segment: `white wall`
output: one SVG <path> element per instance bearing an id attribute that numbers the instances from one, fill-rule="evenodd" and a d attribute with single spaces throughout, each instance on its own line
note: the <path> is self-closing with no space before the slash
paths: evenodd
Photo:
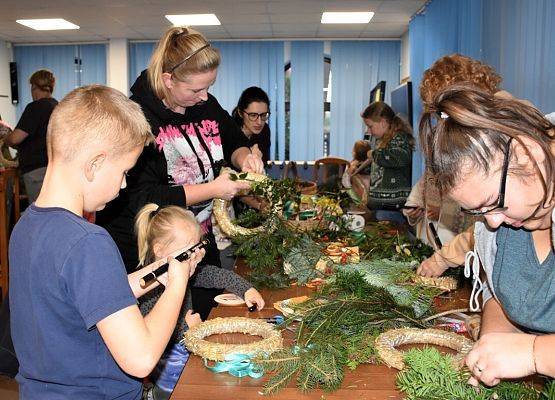
<path id="1" fill-rule="evenodd" d="M 107 48 L 107 86 L 114 88 L 127 95 L 129 92 L 129 87 L 128 76 L 129 72 L 128 65 L 128 58 L 127 39 L 110 39 Z"/>
<path id="2" fill-rule="evenodd" d="M 0 41 L 0 114 L 1 118 L 13 127 L 16 125 L 16 112 L 15 107 L 11 102 L 11 90 L 9 68 L 9 62 L 13 61 L 13 53 L 11 44 L 8 42 Z"/>
<path id="3" fill-rule="evenodd" d="M 400 64 L 401 62 L 400 69 L 400 76 L 401 82 L 405 78 L 410 77 L 410 54 L 409 39 L 409 35 L 408 30 L 401 38 L 401 47 Z"/>

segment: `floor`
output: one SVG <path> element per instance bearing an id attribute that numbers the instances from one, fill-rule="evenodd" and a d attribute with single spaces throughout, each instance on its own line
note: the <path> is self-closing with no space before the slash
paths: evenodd
<path id="1" fill-rule="evenodd" d="M 18 387 L 17 382 L 13 379 L 8 378 L 0 375 L 0 399 L 5 400 L 16 400 L 19 398 L 18 391 Z"/>

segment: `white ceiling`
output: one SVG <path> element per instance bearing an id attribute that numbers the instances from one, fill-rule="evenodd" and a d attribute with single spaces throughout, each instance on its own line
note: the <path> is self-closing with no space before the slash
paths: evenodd
<path id="1" fill-rule="evenodd" d="M 171 25 L 163 15 L 170 14 L 215 13 L 221 22 L 221 26 L 196 27 L 210 39 L 268 39 L 291 38 L 398 38 L 407 30 L 409 18 L 425 4 L 426 0 L 383 0 L 367 1 L 345 0 L 328 1 L 320 0 L 209 0 L 200 1 L 182 0 L 0 0 L 0 39 L 18 43 L 104 41 L 111 38 L 125 38 L 137 40 L 156 39 Z M 340 25 L 320 25 L 322 11 L 372 11 L 376 13 L 370 24 Z M 34 18 L 64 18 L 80 26 L 80 30 L 62 31 L 36 31 L 16 23 L 15 19 L 29 19 Z"/>

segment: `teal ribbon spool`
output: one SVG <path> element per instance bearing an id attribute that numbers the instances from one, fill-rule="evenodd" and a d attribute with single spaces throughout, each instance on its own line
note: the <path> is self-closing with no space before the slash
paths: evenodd
<path id="1" fill-rule="evenodd" d="M 288 219 L 295 213 L 296 203 L 290 200 L 286 202 L 283 207 L 283 215 L 285 219 Z"/>
<path id="2" fill-rule="evenodd" d="M 210 370 L 216 373 L 227 372 L 233 376 L 241 378 L 247 376 L 257 379 L 263 376 L 264 372 L 263 368 L 254 364 L 251 359 L 249 354 L 233 353 L 226 355 L 225 360 L 216 362 L 214 366 L 209 366 L 208 361 L 204 359 L 205 366 Z"/>
<path id="3" fill-rule="evenodd" d="M 317 214 L 316 210 L 305 210 L 307 211 L 303 211 L 299 212 L 299 219 L 300 221 L 307 220 L 316 216 Z"/>
<path id="4" fill-rule="evenodd" d="M 356 232 L 352 231 L 348 233 L 353 240 L 354 238 L 354 244 L 357 245 L 361 244 L 362 243 L 366 240 L 366 236 L 364 232 Z"/>

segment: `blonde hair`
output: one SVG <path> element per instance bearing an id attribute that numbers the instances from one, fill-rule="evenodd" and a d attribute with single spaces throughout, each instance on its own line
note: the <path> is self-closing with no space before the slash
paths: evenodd
<path id="1" fill-rule="evenodd" d="M 50 71 L 46 69 L 40 69 L 35 72 L 30 76 L 29 81 L 30 84 L 35 86 L 41 90 L 41 91 L 48 92 L 51 94 L 53 93 L 55 84 L 55 79 L 54 74 Z"/>
<path id="2" fill-rule="evenodd" d="M 196 234 L 201 235 L 201 229 L 192 212 L 178 206 L 167 206 L 161 207 L 153 203 L 148 203 L 139 211 L 135 219 L 135 233 L 137 238 L 139 262 L 139 266 L 147 265 L 155 260 L 153 249 L 155 242 L 166 246 L 174 240 L 174 228 L 177 221 L 184 222 L 189 225 Z"/>
<path id="3" fill-rule="evenodd" d="M 171 97 L 168 90 L 163 81 L 162 76 L 163 73 L 171 73 L 176 80 L 181 81 L 186 81 L 191 74 L 204 73 L 216 69 L 220 63 L 220 55 L 218 50 L 210 46 L 205 37 L 200 33 L 190 28 L 180 27 L 173 27 L 167 30 L 158 43 L 151 57 L 148 67 L 148 79 L 151 87 L 156 96 L 161 100 L 165 99 L 168 105 L 173 105 Z"/>
<path id="4" fill-rule="evenodd" d="M 67 162 L 77 158 L 84 150 L 101 146 L 106 150 L 109 155 L 115 154 L 120 155 L 141 146 L 151 143 L 154 139 L 147 121 L 138 104 L 130 100 L 120 92 L 114 89 L 99 85 L 91 85 L 75 89 L 66 96 L 55 108 L 50 118 L 47 133 L 47 151 L 49 160 L 58 159 Z"/>

